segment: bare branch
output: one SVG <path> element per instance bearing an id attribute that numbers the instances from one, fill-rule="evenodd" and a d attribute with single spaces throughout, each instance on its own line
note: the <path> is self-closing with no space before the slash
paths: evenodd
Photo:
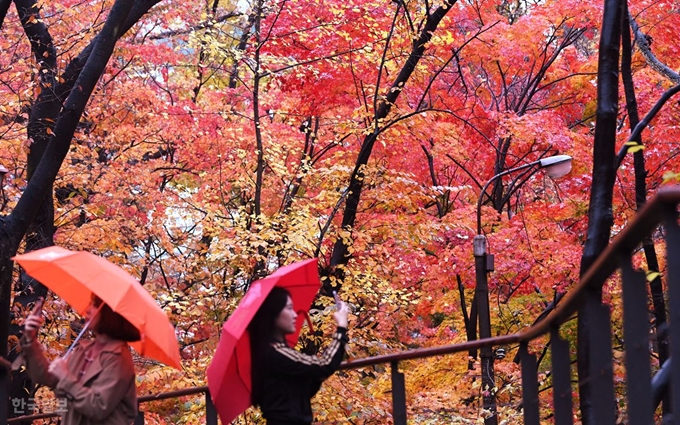
<path id="1" fill-rule="evenodd" d="M 224 22 L 230 19 L 243 16 L 243 13 L 231 12 L 202 22 L 196 25 L 186 28 L 166 31 L 155 34 L 149 36 L 148 39 L 153 40 L 160 40 L 188 34 L 213 27 L 218 23 Z"/>
<path id="2" fill-rule="evenodd" d="M 680 84 L 680 75 L 658 59 L 651 50 L 650 42 L 646 34 L 644 34 L 633 17 L 629 14 L 629 18 L 634 35 L 635 43 L 646 60 L 647 64 L 653 69 L 668 79 L 675 84 Z"/>

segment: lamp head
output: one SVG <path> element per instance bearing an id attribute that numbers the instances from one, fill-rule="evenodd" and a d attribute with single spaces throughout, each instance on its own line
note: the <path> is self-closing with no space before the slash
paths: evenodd
<path id="1" fill-rule="evenodd" d="M 572 157 L 568 155 L 557 155 L 546 158 L 540 159 L 539 164 L 540 168 L 545 168 L 547 173 L 549 177 L 554 178 L 558 178 L 563 176 L 570 172 L 572 163 Z"/>
<path id="2" fill-rule="evenodd" d="M 9 171 L 8 169 L 1 165 L 0 166 L 0 182 L 1 184 L 4 179 L 4 177 Z"/>

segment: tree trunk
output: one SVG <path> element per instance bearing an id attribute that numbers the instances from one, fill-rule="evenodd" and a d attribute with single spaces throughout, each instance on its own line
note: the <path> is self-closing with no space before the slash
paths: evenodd
<path id="1" fill-rule="evenodd" d="M 621 66 L 623 86 L 626 99 L 626 108 L 628 113 L 631 132 L 636 128 L 640 121 L 631 67 L 631 59 L 632 51 L 630 27 L 630 21 L 626 4 L 626 9 L 623 16 L 624 21 L 622 39 L 622 57 Z M 669 354 L 668 335 L 663 330 L 667 322 L 663 287 L 660 276 L 658 274 L 649 284 L 655 320 L 655 327 L 657 338 L 657 351 L 659 358 L 659 367 L 668 359 Z M 635 190 L 636 206 L 638 210 L 646 203 L 647 190 L 646 185 L 647 172 L 645 168 L 645 162 L 643 150 L 637 150 L 633 155 L 635 182 Z M 643 248 L 649 272 L 659 272 L 659 265 L 654 244 L 651 238 L 647 238 L 643 243 Z M 662 410 L 665 415 L 670 412 L 670 401 L 668 394 L 664 399 Z M 641 137 L 635 140 L 638 144 L 643 145 Z"/>
<path id="2" fill-rule="evenodd" d="M 423 55 L 426 47 L 440 23 L 457 0 L 450 0 L 430 14 L 418 38 L 413 43 L 413 48 L 408 58 L 386 94 L 385 99 L 375 109 L 373 120 L 375 127 L 373 132 L 365 137 L 355 164 L 347 189 L 348 194 L 342 220 L 342 229 L 351 231 L 355 222 L 362 191 L 364 186 L 364 169 L 368 163 L 375 143 L 381 131 L 379 121 L 387 117 L 392 108 Z M 336 283 L 329 279 L 324 280 L 323 292 L 329 294 L 336 289 L 343 279 L 342 267 L 348 263 L 350 243 L 347 238 L 337 238 L 331 256 L 330 265 L 333 274 L 337 281 Z M 400 2 L 396 13 L 398 13 L 401 6 Z"/>
<path id="3" fill-rule="evenodd" d="M 13 256 L 17 253 L 21 240 L 27 235 L 27 250 L 51 244 L 53 233 L 52 187 L 62 163 L 69 150 L 71 141 L 86 105 L 113 52 L 116 41 L 158 1 L 117 0 L 112 7 L 102 30 L 88 46 L 66 68 L 61 83 L 57 85 L 50 51 L 53 47 L 46 28 L 34 24 L 25 30 L 38 61 L 45 70 L 41 83 L 49 88 L 42 91 L 31 114 L 29 136 L 35 137 L 29 158 L 30 179 L 14 210 L 8 216 L 0 217 L 0 355 L 7 358 L 9 330 L 19 333 L 17 327 L 10 328 L 10 303 L 12 296 Z M 22 23 L 36 12 L 32 1 L 18 0 L 17 5 Z M 0 423 L 6 422 L 7 404 L 3 402 L 0 411 Z M 53 134 L 48 137 L 46 123 L 55 116 Z M 7 395 L 8 379 L 3 379 L 1 393 Z M 20 302 L 27 302 L 20 292 L 16 300 Z M 23 278 L 21 285 L 31 285 Z M 63 109 L 60 102 L 65 99 Z M 76 86 L 79 90 L 70 90 Z"/>
<path id="4" fill-rule="evenodd" d="M 616 169 L 615 164 L 616 153 L 615 148 L 618 107 L 618 78 L 623 0 L 605 0 L 602 29 L 599 49 L 596 124 L 593 155 L 593 174 L 589 207 L 589 221 L 586 240 L 581 261 L 580 276 L 584 274 L 609 243 L 611 229 L 613 222 L 612 203 Z M 588 330 L 591 319 L 584 304 L 578 311 L 577 364 L 579 380 L 579 392 L 580 408 L 584 425 L 592 425 L 596 423 L 592 401 L 593 395 L 590 380 L 591 374 L 589 356 L 590 344 Z M 602 288 L 588 288 L 586 297 L 601 303 Z"/>

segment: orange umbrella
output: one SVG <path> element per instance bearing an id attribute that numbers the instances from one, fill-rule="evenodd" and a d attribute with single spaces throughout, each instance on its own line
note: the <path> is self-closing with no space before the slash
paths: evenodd
<path id="1" fill-rule="evenodd" d="M 178 344 L 174 329 L 167 316 L 154 299 L 133 276 L 121 268 L 105 259 L 85 251 L 71 251 L 60 247 L 52 246 L 13 257 L 25 270 L 31 276 L 39 281 L 63 299 L 83 316 L 91 302 L 92 294 L 96 295 L 113 310 L 125 318 L 140 331 L 141 340 L 129 344 L 140 354 L 157 360 L 181 370 Z"/>

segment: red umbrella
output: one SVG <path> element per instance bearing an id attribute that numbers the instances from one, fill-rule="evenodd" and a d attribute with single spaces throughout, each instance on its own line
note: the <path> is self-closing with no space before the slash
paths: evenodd
<path id="1" fill-rule="evenodd" d="M 209 391 L 223 424 L 229 423 L 251 405 L 251 357 L 249 336 L 247 330 L 248 325 L 274 286 L 284 287 L 289 290 L 295 311 L 307 313 L 320 287 L 317 259 L 311 259 L 282 267 L 266 278 L 253 282 L 234 312 L 224 324 L 219 343 L 207 372 Z M 287 336 L 288 342 L 292 345 L 296 344 L 306 314 L 299 314 L 297 318 L 296 332 Z"/>

